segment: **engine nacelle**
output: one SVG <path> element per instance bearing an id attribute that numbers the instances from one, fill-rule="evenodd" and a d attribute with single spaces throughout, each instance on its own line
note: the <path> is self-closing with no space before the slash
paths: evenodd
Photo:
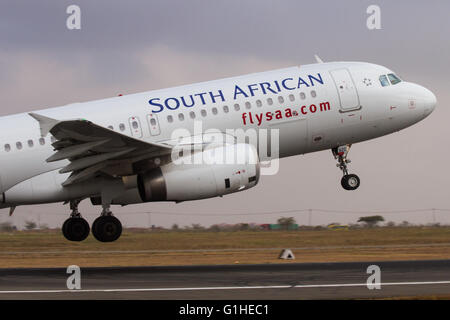
<path id="1" fill-rule="evenodd" d="M 233 144 L 206 150 L 197 154 L 192 158 L 184 157 L 143 174 L 127 178 L 123 182 L 131 187 L 124 194 L 114 199 L 112 203 L 121 205 L 157 201 L 185 201 L 209 198 L 245 190 L 255 186 L 259 182 L 260 166 L 257 151 L 253 146 L 246 144 Z M 202 163 L 196 164 L 200 158 Z"/>

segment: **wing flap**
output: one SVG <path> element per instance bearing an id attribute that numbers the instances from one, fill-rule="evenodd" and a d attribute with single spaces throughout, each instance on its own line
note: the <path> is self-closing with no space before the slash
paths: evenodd
<path id="1" fill-rule="evenodd" d="M 121 151 L 105 153 L 93 156 L 85 157 L 72 161 L 71 163 L 63 168 L 58 172 L 65 173 L 73 171 L 80 170 L 93 165 L 97 164 L 106 160 L 121 156 L 135 150 L 135 148 L 128 148 Z"/>
<path id="2" fill-rule="evenodd" d="M 82 144 L 77 144 L 66 147 L 59 150 L 45 161 L 49 162 L 52 162 L 71 158 L 82 155 L 84 153 L 85 153 L 93 148 L 100 146 L 108 142 L 110 140 L 102 140 L 98 141 L 90 142 Z"/>
<path id="3" fill-rule="evenodd" d="M 71 175 L 67 180 L 62 183 L 62 186 L 68 186 L 75 183 L 84 181 L 92 177 L 100 170 L 107 166 L 107 162 L 102 162 L 95 165 L 86 168 L 80 171 L 75 173 L 75 172 L 71 174 Z"/>
<path id="4" fill-rule="evenodd" d="M 65 173 L 72 172 L 71 176 L 62 184 L 65 186 L 98 176 L 99 173 L 115 176 L 120 176 L 126 174 L 119 170 L 122 167 L 132 167 L 131 164 L 135 162 L 166 155 L 171 153 L 173 146 L 164 144 L 143 141 L 135 138 L 98 125 L 90 121 L 81 119 L 69 120 L 57 120 L 34 113 L 28 114 L 38 121 L 40 126 L 41 134 L 44 136 L 50 132 L 57 140 L 52 145 L 56 152 L 45 161 L 54 162 L 67 159 L 71 163 L 60 169 L 59 173 Z"/>

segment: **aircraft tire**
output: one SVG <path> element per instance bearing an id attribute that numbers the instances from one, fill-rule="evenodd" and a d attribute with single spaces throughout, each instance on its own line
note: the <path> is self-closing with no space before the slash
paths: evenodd
<path id="1" fill-rule="evenodd" d="M 70 218 L 66 220 L 65 221 L 62 226 L 62 232 L 64 237 L 68 240 L 70 240 L 70 239 L 67 233 L 67 225 L 70 219 Z"/>
<path id="2" fill-rule="evenodd" d="M 122 230 L 122 225 L 120 221 L 116 217 L 112 216 L 101 216 L 94 221 L 92 229 L 93 234 L 96 239 L 101 242 L 112 242 L 117 240 L 121 236 Z"/>
<path id="3" fill-rule="evenodd" d="M 341 180 L 341 184 L 344 189 L 347 190 L 351 191 L 352 190 L 356 190 L 360 185 L 360 180 L 358 176 L 354 174 L 347 174 L 349 175 L 344 175 Z"/>
<path id="4" fill-rule="evenodd" d="M 85 240 L 88 236 L 90 232 L 90 228 L 88 222 L 84 219 L 80 217 L 74 217 L 67 219 L 64 223 L 62 227 L 62 231 L 65 238 L 70 241 L 77 241 L 77 242 Z"/>

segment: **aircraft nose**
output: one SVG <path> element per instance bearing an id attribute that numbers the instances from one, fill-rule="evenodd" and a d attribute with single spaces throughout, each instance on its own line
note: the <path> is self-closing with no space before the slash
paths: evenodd
<path id="1" fill-rule="evenodd" d="M 422 102 L 423 100 L 424 111 L 424 115 L 427 116 L 435 109 L 437 102 L 436 96 L 435 96 L 433 92 L 424 87 L 421 87 L 421 91 L 420 95 Z"/>

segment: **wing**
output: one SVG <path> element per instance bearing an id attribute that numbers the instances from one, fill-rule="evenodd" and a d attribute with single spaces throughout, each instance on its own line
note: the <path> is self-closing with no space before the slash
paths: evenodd
<path id="1" fill-rule="evenodd" d="M 150 143 L 127 136 L 83 119 L 69 120 L 65 120 L 61 121 L 33 113 L 28 114 L 38 121 L 40 125 L 41 135 L 44 136 L 50 132 L 57 140 L 52 144 L 56 152 L 45 161 L 50 162 L 68 159 L 70 163 L 58 172 L 65 173 L 71 172 L 71 176 L 62 184 L 65 186 L 86 180 L 94 177 L 101 173 L 113 176 L 117 176 L 133 174 L 132 169 L 133 163 L 147 159 L 163 156 L 171 153 L 172 146 L 163 144 L 154 143 Z"/>

